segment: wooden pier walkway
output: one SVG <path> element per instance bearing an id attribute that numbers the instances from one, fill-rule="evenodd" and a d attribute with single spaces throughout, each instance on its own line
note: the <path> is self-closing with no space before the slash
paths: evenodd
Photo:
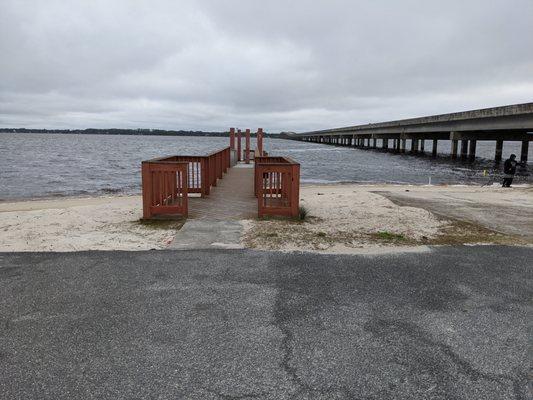
<path id="1" fill-rule="evenodd" d="M 210 195 L 203 198 L 197 197 L 189 197 L 189 219 L 210 220 L 237 220 L 253 218 L 257 218 L 257 200 L 254 195 L 254 173 L 253 164 L 237 164 L 235 167 L 229 168 L 223 179 L 219 180 L 216 187 L 212 187 Z"/>
<path id="2" fill-rule="evenodd" d="M 143 219 L 183 217 L 198 221 L 235 221 L 270 215 L 292 217 L 297 217 L 299 210 L 299 197 L 300 165 L 287 157 L 273 157 L 265 154 L 262 144 L 262 128 L 257 131 L 257 149 L 252 153 L 250 146 L 250 129 L 246 129 L 244 155 L 242 152 L 240 131 L 235 137 L 235 128 L 230 128 L 230 146 L 205 155 L 176 155 L 142 161 Z"/>

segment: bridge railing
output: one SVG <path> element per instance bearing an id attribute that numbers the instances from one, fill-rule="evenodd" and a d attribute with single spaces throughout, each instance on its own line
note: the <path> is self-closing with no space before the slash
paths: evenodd
<path id="1" fill-rule="evenodd" d="M 287 157 L 256 156 L 255 160 L 254 183 L 254 189 L 258 202 L 258 217 L 262 217 L 267 215 L 276 216 L 298 217 L 299 211 L 300 164 Z"/>
<path id="2" fill-rule="evenodd" d="M 142 162 L 143 218 L 147 219 L 159 214 L 178 214 L 186 217 L 188 213 L 188 205 L 187 198 L 189 193 L 200 193 L 202 197 L 209 195 L 211 186 L 217 186 L 217 180 L 221 179 L 231 165 L 230 159 L 231 155 L 230 146 L 202 156 L 196 156 L 180 155 L 158 158 Z"/>

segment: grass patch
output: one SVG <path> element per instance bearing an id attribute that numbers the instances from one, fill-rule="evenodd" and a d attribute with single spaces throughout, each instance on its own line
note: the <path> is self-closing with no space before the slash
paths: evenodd
<path id="1" fill-rule="evenodd" d="M 508 245 L 520 245 L 527 244 L 528 241 L 513 235 L 504 234 L 491 230 L 480 225 L 469 222 L 456 220 L 451 220 L 450 224 L 442 229 L 439 235 L 429 240 L 428 244 L 437 245 L 456 245 L 482 243 L 486 243 Z"/>
<path id="2" fill-rule="evenodd" d="M 257 221 L 253 229 L 247 232 L 243 238 L 246 247 L 275 250 L 282 249 L 286 246 L 297 249 L 326 250 L 334 246 L 344 246 L 348 248 L 371 247 L 419 246 L 424 245 L 456 245 L 490 243 L 508 245 L 520 245 L 532 243 L 526 239 L 511 235 L 502 234 L 473 223 L 455 220 L 445 219 L 446 223 L 441 227 L 436 235 L 427 237 L 413 238 L 406 234 L 401 234 L 385 231 L 369 233 L 356 230 L 350 231 L 326 231 L 314 230 L 310 221 L 315 220 L 316 217 L 309 216 L 305 224 L 295 220 Z"/>
<path id="3" fill-rule="evenodd" d="M 309 214 L 309 210 L 304 206 L 300 206 L 299 209 L 298 219 L 301 221 L 305 221 L 307 218 Z"/>
<path id="4" fill-rule="evenodd" d="M 402 234 L 397 234 L 386 231 L 381 231 L 371 235 L 378 239 L 382 240 L 391 241 L 402 241 L 406 240 L 406 237 Z"/>
<path id="5" fill-rule="evenodd" d="M 158 219 L 139 219 L 136 223 L 144 227 L 156 230 L 179 230 L 183 226 L 187 219 L 170 220 Z"/>
<path id="6" fill-rule="evenodd" d="M 278 234 L 275 232 L 267 232 L 262 235 L 263 236 L 269 238 L 273 238 L 278 237 Z"/>

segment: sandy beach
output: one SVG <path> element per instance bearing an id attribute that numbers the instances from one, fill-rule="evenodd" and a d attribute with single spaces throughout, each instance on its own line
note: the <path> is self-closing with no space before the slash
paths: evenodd
<path id="1" fill-rule="evenodd" d="M 533 243 L 533 188 L 528 186 L 505 189 L 498 187 L 455 186 L 373 185 L 314 185 L 301 187 L 301 204 L 309 211 L 305 222 L 280 220 L 241 220 L 243 228 L 242 243 L 244 247 L 290 251 L 298 250 L 331 253 L 363 252 L 373 248 L 407 248 L 431 244 L 484 243 L 526 244 Z M 56 251 L 165 249 L 171 244 L 181 225 L 177 222 L 146 224 L 141 223 L 141 196 L 116 196 L 91 198 L 69 198 L 0 203 L 0 251 Z"/>
<path id="2" fill-rule="evenodd" d="M 0 203 L 0 251 L 70 251 L 93 250 L 144 250 L 165 248 L 174 237 L 176 230 L 170 223 L 161 229 L 148 225 L 144 225 L 139 222 L 142 211 L 142 200 L 140 196 L 118 196 L 116 197 L 81 198 L 70 198 Z"/>

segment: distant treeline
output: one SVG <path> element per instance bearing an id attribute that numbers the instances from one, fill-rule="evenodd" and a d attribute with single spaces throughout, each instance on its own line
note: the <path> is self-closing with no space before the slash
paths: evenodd
<path id="1" fill-rule="evenodd" d="M 45 134 L 49 133 L 62 134 L 86 134 L 109 135 L 143 135 L 166 136 L 203 136 L 224 137 L 228 136 L 228 131 L 224 132 L 199 131 L 173 130 L 147 129 L 96 129 L 92 128 L 86 129 L 38 129 L 16 128 L 0 128 L 0 132 L 23 133 L 41 133 Z M 265 136 L 278 136 L 278 134 L 265 133 Z M 252 137 L 256 134 L 252 132 Z"/>

